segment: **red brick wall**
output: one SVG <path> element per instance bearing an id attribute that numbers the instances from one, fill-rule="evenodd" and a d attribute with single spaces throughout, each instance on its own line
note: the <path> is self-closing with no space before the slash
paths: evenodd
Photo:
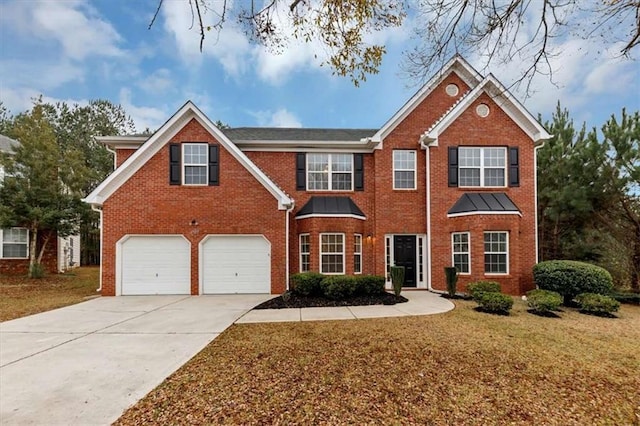
<path id="1" fill-rule="evenodd" d="M 47 243 L 47 246 L 43 255 L 42 262 L 46 271 L 50 273 L 58 273 L 57 256 L 58 242 L 57 237 L 53 234 Z M 29 269 L 29 258 L 25 259 L 0 259 L 0 274 L 27 274 Z M 38 238 L 38 250 L 43 243 L 45 237 L 41 232 Z"/>
<path id="2" fill-rule="evenodd" d="M 116 168 L 120 167 L 131 155 L 136 152 L 136 149 L 117 149 L 116 152 L 115 156 L 116 160 Z"/>
<path id="3" fill-rule="evenodd" d="M 104 247 L 103 260 L 103 295 L 115 295 L 115 248 L 117 241 L 127 234 L 182 234 L 191 242 L 191 293 L 197 295 L 199 290 L 198 269 L 198 244 L 206 234 L 264 234 L 271 244 L 271 273 L 272 293 L 281 293 L 285 287 L 285 212 L 277 209 L 277 201 L 221 144 L 220 153 L 220 186 L 169 186 L 169 146 L 166 145 L 112 195 L 103 205 L 103 241 Z M 171 143 L 194 142 L 217 143 L 215 139 L 197 121 L 193 120 L 172 138 Z M 195 218 L 198 226 L 190 225 Z"/>
<path id="4" fill-rule="evenodd" d="M 451 253 L 451 232 L 471 231 L 471 276 L 461 276 L 459 283 L 463 290 L 468 282 L 483 279 L 489 279 L 497 281 L 502 285 L 503 291 L 512 294 L 521 294 L 533 288 L 532 268 L 536 261 L 535 236 L 534 142 L 484 93 L 453 123 L 440 135 L 437 147 L 430 148 L 432 190 L 431 197 L 432 231 L 432 285 L 435 289 L 446 290 L 443 268 L 452 264 Z M 474 188 L 448 188 L 448 147 L 458 145 L 491 146 L 519 146 L 520 174 L 520 187 L 482 189 Z M 463 193 L 480 191 L 493 192 L 505 192 L 522 212 L 522 216 L 488 215 L 447 218 L 447 212 Z M 509 231 L 509 275 L 484 275 L 483 231 Z M 481 103 L 487 103 L 490 108 L 490 115 L 484 119 L 475 113 L 476 106 Z"/>

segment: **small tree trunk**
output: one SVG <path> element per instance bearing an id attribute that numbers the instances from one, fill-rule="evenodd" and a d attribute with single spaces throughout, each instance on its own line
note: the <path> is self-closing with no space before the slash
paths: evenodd
<path id="1" fill-rule="evenodd" d="M 37 264 L 41 264 L 42 263 L 42 259 L 48 243 L 53 233 L 53 231 L 49 230 L 46 235 L 41 248 L 38 254 L 37 263 Z"/>
<path id="2" fill-rule="evenodd" d="M 635 229 L 635 240 L 633 250 L 633 262 L 631 270 L 631 281 L 630 283 L 632 291 L 640 293 L 640 225 L 636 224 Z"/>
<path id="3" fill-rule="evenodd" d="M 36 257 L 36 248 L 38 231 L 36 226 L 30 230 L 29 258 L 29 264 L 28 277 L 33 279 L 33 271 L 37 260 Z"/>

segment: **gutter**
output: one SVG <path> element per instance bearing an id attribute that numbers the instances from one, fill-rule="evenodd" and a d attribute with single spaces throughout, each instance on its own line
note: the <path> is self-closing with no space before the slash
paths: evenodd
<path id="1" fill-rule="evenodd" d="M 103 266 L 103 246 L 104 248 L 103 241 L 103 211 L 100 205 L 95 204 L 91 204 L 91 210 L 99 212 L 99 218 L 100 240 L 100 254 L 99 277 L 99 288 L 95 291 L 101 293 L 102 289 Z M 115 155 L 114 157 L 114 163 L 115 161 Z"/>
<path id="2" fill-rule="evenodd" d="M 285 282 L 286 286 L 285 290 L 288 291 L 290 288 L 290 214 L 293 210 L 296 204 L 292 201 L 289 205 L 285 205 L 286 209 L 285 220 L 285 249 L 286 253 L 285 260 Z"/>
<path id="3" fill-rule="evenodd" d="M 426 217 L 427 239 L 427 289 L 430 291 L 434 291 L 432 287 L 432 247 L 431 224 L 431 200 L 430 193 L 431 195 L 430 186 L 430 152 L 429 150 L 430 146 L 437 146 L 437 140 L 433 140 L 427 143 L 424 142 L 428 140 L 425 133 L 420 139 L 420 147 L 425 150 L 426 169 Z"/>

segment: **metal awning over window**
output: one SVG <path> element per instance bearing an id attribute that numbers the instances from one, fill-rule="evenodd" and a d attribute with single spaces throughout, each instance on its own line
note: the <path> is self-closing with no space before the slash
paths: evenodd
<path id="1" fill-rule="evenodd" d="M 358 206 L 353 201 L 350 197 L 344 196 L 312 196 L 309 200 L 300 210 L 296 215 L 296 219 L 302 219 L 312 217 L 347 217 L 365 220 L 366 216 Z"/>
<path id="2" fill-rule="evenodd" d="M 505 193 L 464 193 L 448 211 L 448 217 L 455 216 L 477 214 L 521 214 L 519 209 Z"/>

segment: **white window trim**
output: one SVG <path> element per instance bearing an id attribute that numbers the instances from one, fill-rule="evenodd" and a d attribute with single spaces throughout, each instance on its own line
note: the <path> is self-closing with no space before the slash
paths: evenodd
<path id="1" fill-rule="evenodd" d="M 325 233 L 319 233 L 319 264 L 320 273 L 327 275 L 346 275 L 346 256 L 345 252 L 346 246 L 346 238 L 344 233 L 336 233 L 329 232 Z M 324 253 L 322 250 L 322 237 L 326 235 L 338 235 L 342 236 L 342 252 L 330 252 Z M 322 255 L 337 255 L 342 254 L 342 272 L 324 272 L 323 268 Z"/>
<path id="2" fill-rule="evenodd" d="M 318 192 L 354 192 L 354 158 L 353 153 L 341 153 L 315 152 L 311 154 L 327 155 L 328 157 L 327 169 L 328 179 L 328 189 L 309 189 L 309 173 L 321 173 L 319 172 L 309 170 L 309 155 L 305 155 L 305 185 L 307 191 Z M 349 172 L 351 175 L 351 189 L 347 190 L 345 189 L 332 189 L 333 185 L 332 176 L 333 172 L 332 167 L 332 155 L 350 155 L 351 159 L 351 171 Z M 348 173 L 344 171 L 337 171 L 335 173 Z"/>
<path id="3" fill-rule="evenodd" d="M 303 255 L 305 254 L 309 256 L 309 269 L 310 267 L 310 256 L 311 240 L 310 235 L 309 233 L 299 234 L 299 271 L 302 272 L 309 272 L 302 269 L 303 261 Z M 308 242 L 309 251 L 307 252 L 303 252 L 302 249 L 302 241 L 303 237 L 308 237 L 309 241 Z"/>
<path id="4" fill-rule="evenodd" d="M 480 186 L 469 186 L 459 185 L 460 188 L 507 188 L 508 178 L 508 153 L 506 147 L 494 146 L 478 147 L 480 146 L 459 146 L 458 150 L 467 148 L 470 149 L 480 149 Z M 484 161 L 484 154 L 486 148 L 495 149 L 502 149 L 504 152 L 504 185 L 498 186 L 488 186 L 484 184 L 484 172 L 485 168 Z M 460 169 L 474 169 L 478 167 L 463 167 L 458 164 L 458 182 L 461 182 L 460 173 Z M 486 167 L 492 169 L 498 169 L 498 167 Z M 458 152 L 458 159 L 460 156 Z"/>
<path id="5" fill-rule="evenodd" d="M 208 186 L 209 178 L 209 169 L 208 165 L 209 161 L 208 143 L 182 143 L 181 146 L 181 167 L 182 185 L 187 186 Z M 196 145 L 202 145 L 206 146 L 206 155 L 207 159 L 204 165 L 200 164 L 190 163 L 185 162 L 185 146 L 194 146 Z M 197 167 L 205 167 L 205 183 L 203 184 L 185 183 L 186 173 L 186 166 Z"/>
<path id="6" fill-rule="evenodd" d="M 504 276 L 509 275 L 510 271 L 510 252 L 509 235 L 509 231 L 484 231 L 483 236 L 483 246 L 484 244 L 484 235 L 491 233 L 502 233 L 506 234 L 506 252 L 487 252 L 483 250 L 483 265 L 484 275 L 489 276 Z M 486 268 L 484 260 L 484 254 L 502 254 L 506 255 L 506 272 L 502 273 L 498 272 L 486 272 Z"/>
<path id="7" fill-rule="evenodd" d="M 357 232 L 354 236 L 354 275 L 358 274 L 362 274 L 363 264 L 362 265 L 363 257 L 362 249 L 363 247 L 363 238 L 362 234 L 357 234 Z M 355 265 L 355 257 L 359 255 L 360 261 L 360 269 L 356 272 Z M 356 247 L 355 243 L 358 238 L 359 238 L 359 245 Z"/>
<path id="8" fill-rule="evenodd" d="M 470 232 L 466 231 L 461 232 L 451 232 L 451 265 L 455 267 L 455 254 L 468 254 L 468 272 L 458 272 L 459 275 L 471 275 L 471 239 Z M 468 251 L 464 252 L 455 252 L 454 247 L 454 236 L 462 234 L 467 234 L 467 239 Z"/>
<path id="9" fill-rule="evenodd" d="M 417 190 L 417 152 L 414 150 L 403 150 L 397 149 L 399 150 L 393 150 L 392 159 L 392 164 L 393 186 L 393 190 L 403 191 L 404 190 Z M 414 152 L 414 165 L 413 169 L 396 169 L 395 164 L 395 156 L 396 152 Z M 395 171 L 412 171 L 414 175 L 414 183 L 413 187 L 409 188 L 396 188 L 396 178 Z"/>
<path id="10" fill-rule="evenodd" d="M 26 251 L 26 257 L 4 257 L 4 244 L 3 237 L 4 237 L 3 233 L 4 229 L 0 228 L 0 259 L 11 260 L 23 260 L 29 258 L 29 250 L 30 238 L 29 229 L 22 227 L 11 227 L 5 229 L 22 229 L 27 231 L 26 239 L 26 243 L 11 243 L 14 244 L 22 244 L 26 245 L 27 250 Z"/>

